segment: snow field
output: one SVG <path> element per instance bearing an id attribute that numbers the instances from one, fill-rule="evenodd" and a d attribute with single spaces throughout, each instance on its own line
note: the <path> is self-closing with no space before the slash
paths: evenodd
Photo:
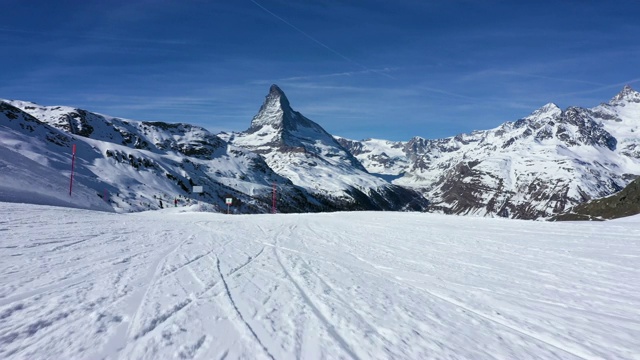
<path id="1" fill-rule="evenodd" d="M 32 205 L 0 203 L 0 359 L 66 358 L 71 359 L 215 359 L 228 358 L 285 359 L 397 359 L 456 358 L 479 359 L 639 359 L 640 355 L 640 268 L 640 217 L 602 223 L 549 223 L 411 213 L 374 212 L 282 215 L 225 215 L 193 212 L 184 208 L 133 214 L 115 214 Z"/>

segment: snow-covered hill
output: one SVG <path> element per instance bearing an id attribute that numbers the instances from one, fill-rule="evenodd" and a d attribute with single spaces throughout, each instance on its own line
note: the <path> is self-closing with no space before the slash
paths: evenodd
<path id="1" fill-rule="evenodd" d="M 277 85 L 272 85 L 270 91 L 258 113 L 253 119 L 248 131 L 224 135 L 225 139 L 236 146 L 248 149 L 261 155 L 273 170 L 314 195 L 330 206 L 338 209 L 401 210 L 408 209 L 419 210 L 426 209 L 428 202 L 418 192 L 390 184 L 382 178 L 369 174 L 358 160 L 319 125 L 293 110 L 283 91 Z"/>
<path id="2" fill-rule="evenodd" d="M 588 200 L 607 196 L 621 189 L 640 174 L 640 94 L 627 86 L 610 101 L 591 109 L 573 107 L 563 110 L 553 104 L 548 104 L 523 119 L 506 123 L 494 129 L 458 135 L 450 138 L 431 140 L 416 137 L 407 142 L 392 142 L 374 139 L 359 141 L 338 138 L 341 144 L 352 152 L 371 173 L 385 174 L 395 184 L 421 188 L 432 202 L 433 208 L 447 213 L 498 216 L 532 219 L 546 217 Z"/>
<path id="3" fill-rule="evenodd" d="M 212 211 L 226 212 L 225 198 L 230 197 L 234 199 L 233 211 L 243 213 L 269 212 L 271 208 L 272 184 L 277 183 L 281 211 L 317 211 L 321 209 L 305 191 L 271 170 L 260 156 L 244 149 L 233 146 L 202 128 L 186 124 L 171 124 L 156 122 L 144 122 L 120 119 L 62 106 L 46 107 L 22 101 L 6 101 L 0 102 L 0 147 L 4 146 L 6 158 L 24 156 L 40 164 L 42 168 L 36 177 L 20 175 L 16 178 L 5 173 L 6 181 L 24 184 L 28 191 L 38 193 L 40 188 L 36 182 L 70 176 L 72 143 L 78 147 L 74 183 L 92 190 L 94 200 L 107 203 L 118 212 L 139 211 L 173 205 L 176 199 L 179 205 L 201 202 L 209 205 Z M 64 198 L 78 207 L 87 207 L 78 196 L 68 197 L 68 191 L 58 187 L 57 198 Z M 192 193 L 193 186 L 204 186 L 204 194 Z M 0 200 L 13 201 L 16 196 L 6 193 Z"/>
<path id="4" fill-rule="evenodd" d="M 640 217 L 605 222 L 553 223 L 409 213 L 373 212 L 319 214 L 229 215 L 191 212 L 187 207 L 131 214 L 119 214 L 0 202 L 0 358 L 5 359 L 533 359 L 636 359 L 640 351 L 639 325 L 640 321 L 640 268 Z"/>

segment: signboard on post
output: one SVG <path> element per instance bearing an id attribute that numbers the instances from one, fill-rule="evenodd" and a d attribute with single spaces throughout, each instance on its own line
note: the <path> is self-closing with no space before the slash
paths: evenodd
<path id="1" fill-rule="evenodd" d="M 231 213 L 230 212 L 230 205 L 232 204 L 233 200 L 234 199 L 230 197 L 226 197 L 228 198 L 225 198 L 225 203 L 226 203 L 228 208 L 227 209 L 227 214 Z"/>
<path id="2" fill-rule="evenodd" d="M 192 192 L 195 193 L 203 193 L 203 186 L 193 186 L 193 188 Z"/>

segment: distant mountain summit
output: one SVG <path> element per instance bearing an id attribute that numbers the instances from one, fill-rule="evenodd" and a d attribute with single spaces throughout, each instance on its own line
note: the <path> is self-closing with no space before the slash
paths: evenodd
<path id="1" fill-rule="evenodd" d="M 332 136 L 319 125 L 291 108 L 290 103 L 283 91 L 276 85 L 272 85 L 258 113 L 253 117 L 249 129 L 244 132 L 224 135 L 225 139 L 234 145 L 250 150 L 263 156 L 268 165 L 278 174 L 289 179 L 296 185 L 311 193 L 329 208 L 342 209 L 368 209 L 373 210 L 426 209 L 428 202 L 416 191 L 390 184 L 385 180 L 368 173 L 361 163 Z"/>
<path id="2" fill-rule="evenodd" d="M 72 144 L 77 144 L 76 187 L 90 189 L 100 205 L 106 205 L 120 212 L 149 210 L 172 204 L 179 198 L 181 203 L 196 202 L 209 204 L 211 209 L 220 210 L 226 209 L 225 198 L 233 197 L 238 212 L 268 212 L 271 207 L 271 183 L 276 182 L 282 184 L 282 200 L 305 199 L 304 192 L 273 172 L 259 155 L 230 145 L 204 128 L 181 123 L 145 122 L 115 118 L 65 106 L 41 106 L 30 102 L 5 100 L 0 102 L 0 150 L 15 151 L 50 170 L 49 178 L 69 177 Z M 314 209 L 302 201 L 298 207 L 281 207 L 290 211 L 309 211 Z M 64 195 L 70 202 L 78 198 L 68 195 L 68 189 L 56 188 L 55 193 Z M 204 193 L 192 193 L 193 186 L 204 186 Z M 16 180 L 28 184 L 29 178 Z"/>
<path id="3" fill-rule="evenodd" d="M 257 114 L 253 117 L 249 129 L 233 137 L 232 142 L 237 145 L 261 154 L 273 154 L 275 149 L 277 153 L 288 153 L 292 152 L 321 155 L 328 155 L 333 165 L 339 166 L 344 165 L 366 172 L 363 166 L 327 132 L 319 125 L 291 108 L 289 101 L 284 93 L 275 83 L 271 88 Z M 315 164 L 316 156 L 300 157 L 301 158 L 314 158 L 309 164 Z"/>
<path id="4" fill-rule="evenodd" d="M 270 89 L 259 111 L 252 120 L 250 128 L 245 132 L 250 133 L 254 133 L 269 127 L 275 130 L 279 130 L 278 134 L 284 137 L 281 140 L 293 140 L 284 138 L 301 127 L 311 129 L 318 134 L 329 135 L 319 125 L 310 120 L 291 108 L 289 101 L 283 91 L 277 85 L 273 84 Z"/>
<path id="5" fill-rule="evenodd" d="M 609 101 L 609 105 L 623 104 L 626 102 L 631 103 L 629 102 L 636 103 L 640 103 L 640 93 L 632 89 L 630 85 L 625 85 L 621 91 Z"/>

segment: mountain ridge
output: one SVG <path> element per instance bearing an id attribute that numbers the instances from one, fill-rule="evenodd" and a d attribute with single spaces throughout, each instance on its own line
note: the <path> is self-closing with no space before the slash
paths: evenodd
<path id="1" fill-rule="evenodd" d="M 627 86 L 608 102 L 591 109 L 572 107 L 562 110 L 555 104 L 549 103 L 517 121 L 503 123 L 496 128 L 459 134 L 448 138 L 431 140 L 417 137 L 405 142 L 390 142 L 383 140 L 359 141 L 337 138 L 343 145 L 353 151 L 367 169 L 390 177 L 394 183 L 421 189 L 432 202 L 432 209 L 448 213 L 487 216 L 499 216 L 529 219 L 544 218 L 582 202 L 606 196 L 618 191 L 640 174 L 640 141 L 636 135 L 640 128 L 640 94 Z"/>
<path id="2" fill-rule="evenodd" d="M 583 202 L 611 195 L 623 188 L 640 174 L 640 94 L 627 85 L 608 102 L 589 109 L 571 106 L 563 110 L 551 102 L 518 120 L 504 123 L 492 129 L 475 131 L 441 139 L 427 139 L 418 136 L 403 142 L 374 139 L 358 141 L 331 135 L 319 125 L 293 109 L 283 90 L 273 84 L 247 130 L 242 132 L 213 134 L 201 127 L 180 123 L 146 122 L 122 119 L 64 106 L 42 106 L 24 101 L 3 100 L 0 104 L 0 126 L 21 136 L 21 149 L 35 148 L 28 136 L 65 148 L 72 142 L 83 142 L 82 149 L 88 153 L 80 168 L 85 173 L 78 179 L 102 197 L 102 187 L 119 196 L 107 199 L 119 211 L 137 211 L 157 207 L 157 197 L 145 189 L 172 197 L 191 198 L 213 205 L 217 211 L 223 211 L 225 197 L 232 196 L 241 206 L 236 210 L 246 212 L 268 212 L 271 207 L 272 184 L 277 183 L 283 211 L 388 210 L 429 210 L 443 213 L 528 219 L 547 218 Z M 62 173 L 69 156 L 46 147 L 47 155 L 25 151 L 29 158 Z M 201 195 L 191 194 L 191 186 L 203 184 L 210 190 Z M 0 136 L 0 144 L 15 152 L 15 139 L 2 141 Z"/>
<path id="3" fill-rule="evenodd" d="M 272 185 L 277 184 L 278 210 L 282 212 L 304 212 L 349 210 L 425 210 L 428 202 L 417 192 L 389 184 L 372 176 L 380 189 L 373 191 L 363 184 L 357 184 L 343 193 L 321 191 L 325 185 L 332 185 L 331 181 L 314 190 L 303 182 L 297 184 L 273 170 L 258 150 L 238 147 L 200 127 L 179 123 L 147 122 L 115 118 L 76 108 L 57 106 L 47 107 L 23 101 L 2 100 L 3 108 L 0 126 L 5 126 L 3 120 L 13 123 L 10 118 L 22 119 L 14 130 L 25 133 L 33 126 L 24 123 L 32 122 L 52 134 L 33 139 L 34 142 L 50 142 L 57 137 L 67 147 L 71 143 L 85 143 L 79 147 L 78 182 L 92 188 L 99 197 L 106 197 L 117 211 L 138 211 L 157 208 L 180 199 L 188 202 L 197 201 L 212 205 L 216 211 L 224 211 L 225 198 L 232 197 L 237 212 L 270 212 L 272 205 Z M 341 172 L 355 168 L 363 174 L 367 173 L 359 162 L 318 125 L 291 109 L 283 92 L 274 85 L 255 120 L 272 110 L 276 102 L 283 121 L 292 120 L 280 127 L 280 140 L 267 144 L 308 155 L 307 162 L 341 166 Z M 57 150 L 54 171 L 59 172 L 69 160 L 68 150 Z M 205 185 L 204 194 L 194 194 L 191 188 L 196 185 Z M 48 163 L 41 154 L 29 153 L 32 158 Z M 338 159 L 323 156 L 328 148 Z M 367 183 L 356 177 L 354 182 Z M 274 122 L 263 124 L 273 128 Z M 330 179 L 333 174 L 324 174 Z M 0 136 L 0 146 L 4 145 Z"/>

